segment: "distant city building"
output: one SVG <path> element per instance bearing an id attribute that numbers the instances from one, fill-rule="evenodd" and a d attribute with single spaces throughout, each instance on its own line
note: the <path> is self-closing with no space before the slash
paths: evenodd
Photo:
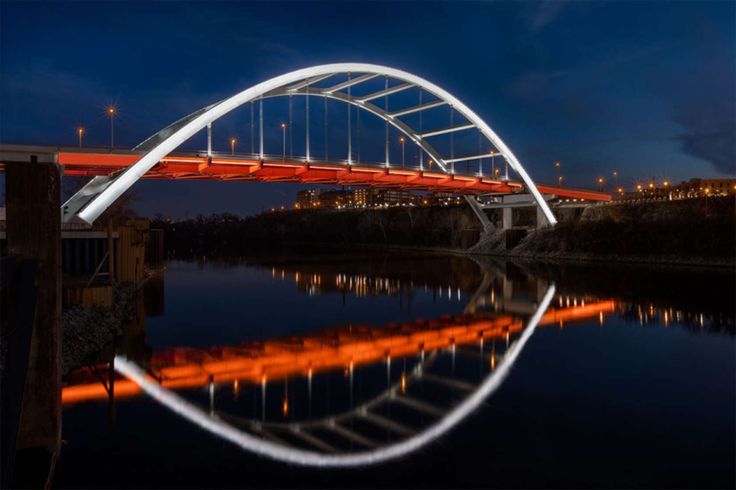
<path id="1" fill-rule="evenodd" d="M 319 195 L 320 207 L 329 208 L 337 208 L 339 209 L 349 207 L 353 207 L 353 192 L 345 190 L 323 190 Z"/>
<path id="2" fill-rule="evenodd" d="M 320 206 L 320 190 L 301 190 L 297 192 L 296 198 L 296 202 L 295 207 L 298 209 L 306 209 L 315 208 Z"/>
<path id="3" fill-rule="evenodd" d="M 406 190 L 396 189 L 357 188 L 352 190 L 319 189 L 298 191 L 296 198 L 295 209 L 329 208 L 340 209 L 353 208 L 373 208 L 440 204 L 432 194 L 420 195 Z"/>
<path id="4" fill-rule="evenodd" d="M 672 192 L 684 197 L 694 197 L 706 195 L 727 195 L 736 194 L 736 179 L 704 179 L 694 178 L 673 187 Z"/>
<path id="5" fill-rule="evenodd" d="M 621 188 L 618 189 L 616 195 L 617 199 L 632 200 L 630 199 L 655 198 L 680 199 L 713 196 L 724 196 L 736 194 L 736 179 L 709 179 L 693 178 L 686 182 L 684 181 L 679 184 L 673 184 L 667 180 L 659 181 L 653 180 L 649 182 L 635 184 L 635 189 L 631 192 L 626 192 Z"/>

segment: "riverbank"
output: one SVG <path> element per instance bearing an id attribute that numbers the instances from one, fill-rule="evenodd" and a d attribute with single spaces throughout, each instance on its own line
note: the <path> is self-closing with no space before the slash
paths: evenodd
<path id="1" fill-rule="evenodd" d="M 81 304 L 73 306 L 62 313 L 62 375 L 65 376 L 77 369 L 89 364 L 97 363 L 102 352 L 114 345 L 114 339 L 122 334 L 124 325 L 132 321 L 135 315 L 134 304 L 138 288 L 132 283 L 115 283 L 113 287 L 114 302 L 111 308 L 85 306 Z"/>
<path id="2" fill-rule="evenodd" d="M 585 209 L 579 221 L 562 222 L 554 227 L 531 231 L 509 248 L 508 232 L 501 231 L 484 235 L 468 252 L 540 260 L 594 261 L 726 267 L 733 267 L 736 263 L 736 223 L 734 219 L 734 197 L 710 198 L 640 204 L 593 206 Z"/>
<path id="3" fill-rule="evenodd" d="M 441 207 L 408 207 L 379 209 L 323 210 L 289 210 L 269 212 L 244 218 L 226 214 L 205 216 L 174 222 L 164 220 L 152 221 L 151 227 L 164 229 L 165 249 L 170 257 L 186 258 L 205 257 L 239 257 L 244 255 L 264 253 L 271 254 L 284 250 L 291 252 L 305 248 L 354 248 L 364 246 L 401 246 L 417 248 L 439 248 L 459 250 L 467 249 L 477 242 L 481 232 L 480 224 L 469 207 L 465 205 Z"/>
<path id="4" fill-rule="evenodd" d="M 322 250 L 391 249 L 486 255 L 555 261 L 592 261 L 673 264 L 699 266 L 732 267 L 736 264 L 736 226 L 734 197 L 712 197 L 700 199 L 634 204 L 613 204 L 587 207 L 577 221 L 561 221 L 556 227 L 530 231 L 522 226 L 483 234 L 477 219 L 468 206 L 350 210 L 293 210 L 270 212 L 244 218 L 228 215 L 217 215 L 175 222 L 157 221 L 152 226 L 164 229 L 166 249 L 170 257 L 182 258 L 223 257 Z"/>

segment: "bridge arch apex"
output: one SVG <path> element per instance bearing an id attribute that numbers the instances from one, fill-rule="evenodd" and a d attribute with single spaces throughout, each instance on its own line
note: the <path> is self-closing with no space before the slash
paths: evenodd
<path id="1" fill-rule="evenodd" d="M 97 177 L 64 205 L 65 221 L 75 216 L 88 223 L 92 223 L 118 198 L 162 159 L 190 138 L 216 120 L 242 105 L 260 98 L 288 94 L 328 97 L 358 106 L 382 118 L 408 137 L 439 164 L 446 173 L 446 161 L 421 135 L 404 124 L 395 116 L 359 98 L 346 97 L 339 90 L 328 93 L 324 91 L 299 91 L 332 76 L 344 74 L 360 74 L 387 77 L 424 90 L 451 107 L 465 118 L 497 149 L 499 154 L 520 177 L 551 225 L 557 222 L 554 215 L 529 175 L 511 150 L 487 123 L 465 104 L 448 92 L 431 82 L 408 72 L 381 65 L 361 63 L 335 63 L 300 69 L 266 80 L 223 100 L 199 110 L 177 121 L 146 140 L 136 148 L 146 151 L 139 160 L 119 174 L 113 177 Z"/>

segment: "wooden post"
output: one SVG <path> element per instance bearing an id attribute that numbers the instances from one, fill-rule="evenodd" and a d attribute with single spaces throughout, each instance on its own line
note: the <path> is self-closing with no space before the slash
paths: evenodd
<path id="1" fill-rule="evenodd" d="M 36 280 L 38 292 L 21 413 L 17 444 L 18 449 L 40 449 L 50 453 L 52 465 L 60 446 L 61 424 L 61 235 L 60 224 L 60 172 L 56 163 L 39 163 L 33 155 L 30 163 L 10 163 L 6 165 L 7 238 L 9 253 L 38 261 L 39 267 Z"/>

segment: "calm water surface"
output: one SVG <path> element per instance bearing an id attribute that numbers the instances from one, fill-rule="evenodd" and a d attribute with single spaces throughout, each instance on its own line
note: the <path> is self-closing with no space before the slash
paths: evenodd
<path id="1" fill-rule="evenodd" d="M 346 256 L 327 260 L 317 257 L 231 262 L 170 262 L 162 277 L 150 281 L 140 299 L 138 319 L 117 342 L 117 353 L 149 373 L 150 384 L 162 386 L 197 413 L 255 441 L 268 441 L 285 454 L 349 455 L 378 454 L 414 439 L 421 443 L 379 464 L 348 469 L 302 467 L 261 455 L 174 413 L 171 407 L 137 390 L 133 384 L 118 375 L 112 405 L 92 370 L 79 371 L 68 379 L 63 422 L 64 445 L 55 480 L 56 487 L 700 487 L 734 487 L 735 462 L 734 278 L 731 272 L 620 266 L 605 268 L 518 264 L 439 256 Z M 437 429 L 448 418 L 456 418 L 449 428 Z M 105 357 L 97 360 L 103 377 Z"/>

